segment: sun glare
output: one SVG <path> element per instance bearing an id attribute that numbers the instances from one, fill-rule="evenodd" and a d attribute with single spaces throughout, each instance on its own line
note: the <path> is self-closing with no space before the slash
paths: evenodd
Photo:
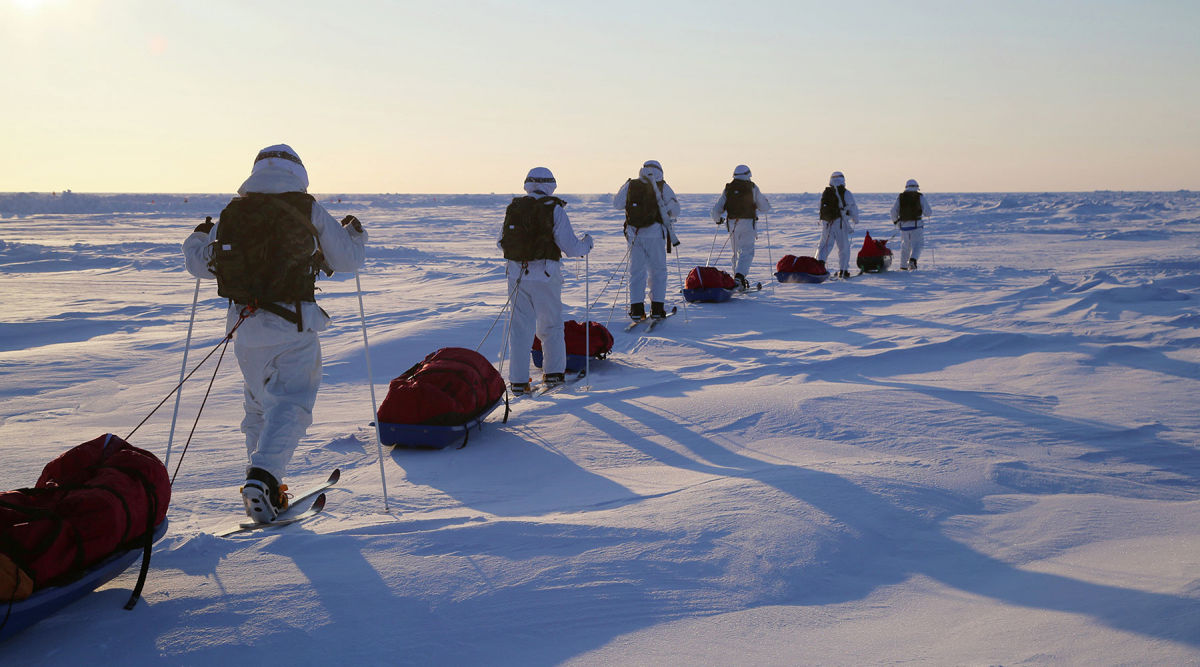
<path id="1" fill-rule="evenodd" d="M 39 8 L 46 3 L 47 0 L 9 0 L 10 4 L 18 9 L 26 11 L 33 11 Z"/>

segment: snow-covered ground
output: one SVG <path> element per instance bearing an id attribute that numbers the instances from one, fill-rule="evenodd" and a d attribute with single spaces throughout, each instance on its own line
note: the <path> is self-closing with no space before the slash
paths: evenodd
<path id="1" fill-rule="evenodd" d="M 624 255 L 620 219 L 606 195 L 567 197 L 575 229 L 598 239 L 590 264 L 592 318 L 610 324 L 617 346 L 586 382 L 555 395 L 516 402 L 507 426 L 494 417 L 465 449 L 384 452 L 391 512 L 384 507 L 353 275 L 324 280 L 320 300 L 339 324 L 324 335 L 325 378 L 312 426 L 285 480 L 297 488 L 344 470 L 323 517 L 276 531 L 218 539 L 213 533 L 239 520 L 242 467 L 240 375 L 227 355 L 186 455 L 182 451 L 213 363 L 186 385 L 169 468 L 181 464 L 170 509 L 171 530 L 156 548 L 144 600 L 131 612 L 121 610 L 137 569 L 0 646 L 3 664 L 512 664 L 1200 664 L 1200 195 L 1195 193 L 933 194 L 927 248 L 919 272 L 894 272 L 816 286 L 771 283 L 772 259 L 816 252 L 816 195 L 775 195 L 752 275 L 765 289 L 724 304 L 690 304 L 652 334 L 627 333 L 613 273 Z M 195 282 L 183 271 L 178 245 L 197 222 L 220 211 L 223 195 L 0 195 L 0 489 L 30 486 L 45 463 L 67 448 L 109 431 L 125 437 L 178 378 Z M 493 244 L 507 196 L 327 195 L 321 199 L 336 217 L 355 213 L 371 231 L 368 265 L 361 274 L 376 389 L 381 400 L 389 379 L 441 346 L 473 347 L 498 360 L 502 324 L 485 340 L 505 301 L 504 267 Z M 672 284 L 722 244 L 706 215 L 715 195 L 684 195 L 681 259 L 670 255 Z M 190 361 L 197 362 L 223 335 L 223 302 L 203 284 Z M 857 231 L 888 238 L 890 195 L 859 195 L 865 216 Z M 168 402 L 131 440 L 164 457 L 173 403 Z M 568 261 L 567 316 L 584 317 L 585 263 Z"/>

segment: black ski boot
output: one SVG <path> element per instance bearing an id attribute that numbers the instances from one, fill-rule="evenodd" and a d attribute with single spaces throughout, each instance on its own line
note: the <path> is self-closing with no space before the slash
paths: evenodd
<path id="1" fill-rule="evenodd" d="M 749 285 L 748 281 L 742 273 L 736 273 L 734 277 L 738 289 L 742 291 L 746 291 L 748 289 Z"/>
<path id="2" fill-rule="evenodd" d="M 263 469 L 251 466 L 247 470 L 247 478 L 241 490 L 242 495 L 247 515 L 256 522 L 263 523 L 272 521 L 288 507 L 287 486 L 281 483 L 269 472 Z"/>
<path id="3" fill-rule="evenodd" d="M 565 381 L 565 373 L 548 373 L 543 375 L 543 385 L 548 388 L 563 384 Z"/>
<path id="4" fill-rule="evenodd" d="M 528 382 L 513 382 L 510 386 L 512 393 L 518 396 L 531 392 L 531 384 Z"/>
<path id="5" fill-rule="evenodd" d="M 656 319 L 662 319 L 667 316 L 665 310 L 663 302 L 651 302 L 651 318 Z"/>
<path id="6" fill-rule="evenodd" d="M 914 258 L 910 258 L 909 263 L 909 267 L 907 267 L 911 270 L 916 270 L 917 268 L 917 259 Z"/>
<path id="7" fill-rule="evenodd" d="M 646 318 L 645 308 L 644 303 L 639 302 L 631 304 L 629 312 L 630 318 L 635 321 L 639 321 Z"/>

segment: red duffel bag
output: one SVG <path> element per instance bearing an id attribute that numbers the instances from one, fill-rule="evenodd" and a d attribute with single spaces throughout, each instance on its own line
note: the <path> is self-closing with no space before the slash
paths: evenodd
<path id="1" fill-rule="evenodd" d="M 823 275 L 827 273 L 825 265 L 812 257 L 804 256 L 785 255 L 777 262 L 776 271 L 782 273 L 804 273 L 816 275 Z"/>
<path id="2" fill-rule="evenodd" d="M 505 382 L 489 361 L 477 352 L 465 348 L 447 347 L 436 351 L 392 381 L 387 395 L 379 407 L 377 418 L 381 423 L 431 425 L 460 425 L 472 419 L 498 400 L 505 393 Z"/>
<path id="3" fill-rule="evenodd" d="M 889 241 L 872 238 L 869 232 L 865 232 L 864 243 L 857 256 L 858 258 L 880 257 L 893 254 L 891 249 L 886 246 Z"/>
<path id="4" fill-rule="evenodd" d="M 685 281 L 685 289 L 697 289 L 714 288 L 733 289 L 737 287 L 737 283 L 731 275 L 715 267 L 706 266 L 692 268 Z"/>
<path id="5" fill-rule="evenodd" d="M 566 355 L 584 355 L 602 359 L 606 357 L 613 347 L 615 339 L 604 325 L 596 321 L 589 322 L 590 334 L 582 323 L 574 320 L 569 320 L 564 323 L 564 334 Z M 539 351 L 543 350 L 541 340 L 535 336 L 532 350 Z"/>
<path id="6" fill-rule="evenodd" d="M 117 551 L 140 546 L 166 516 L 171 496 L 170 480 L 165 467 L 153 453 L 133 446 L 116 436 L 109 434 L 72 448 L 47 464 L 34 487 L 0 493 L 0 555 L 13 563 L 33 581 L 33 589 L 70 582 L 90 567 Z"/>

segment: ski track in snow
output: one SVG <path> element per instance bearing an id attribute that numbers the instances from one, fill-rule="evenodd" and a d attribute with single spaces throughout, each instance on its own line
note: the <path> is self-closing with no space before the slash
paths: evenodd
<path id="1" fill-rule="evenodd" d="M 614 354 L 577 385 L 547 397 L 517 401 L 506 425 L 497 410 L 464 450 L 384 450 L 391 510 L 384 512 L 353 274 L 320 281 L 318 298 L 336 322 L 322 337 L 325 379 L 308 436 L 297 451 L 287 481 L 298 489 L 342 467 L 325 514 L 301 525 L 250 536 L 213 537 L 238 519 L 243 464 L 240 378 L 231 354 L 225 356 L 173 490 L 170 533 L 157 545 L 144 601 L 131 613 L 120 610 L 137 569 L 0 646 L 0 659 L 15 664 L 141 663 L 202 664 L 259 658 L 301 664 L 330 659 L 389 664 L 559 664 L 1196 663 L 1200 649 L 1200 195 L 1193 193 L 936 194 L 919 272 L 891 272 L 812 286 L 769 283 L 773 259 L 815 253 L 817 194 L 770 195 L 776 212 L 761 223 L 754 272 L 763 292 L 721 304 L 683 304 L 678 279 L 721 244 L 706 216 L 715 195 L 683 195 L 681 263 L 669 255 L 669 298 L 681 311 L 653 332 L 624 333 L 621 218 L 608 195 L 566 196 L 574 229 L 597 238 L 590 268 L 591 317 L 615 332 Z M 0 295 L 0 432 L 7 443 L 0 487 L 27 487 L 57 453 L 106 431 L 125 436 L 177 382 L 195 281 L 183 271 L 179 245 L 195 224 L 219 212 L 227 197 L 211 195 L 71 195 L 0 194 Z M 382 401 L 389 379 L 439 347 L 460 345 L 499 359 L 507 285 L 495 241 L 508 195 L 321 195 L 331 214 L 359 216 L 371 234 L 362 280 L 377 398 Z M 224 303 L 207 282 L 201 285 L 190 363 L 214 349 L 224 333 Z M 211 360 L 185 387 L 169 468 L 174 472 L 212 370 Z M 863 194 L 854 251 L 865 232 L 887 239 L 892 195 Z M 584 320 L 584 261 L 566 260 L 563 317 Z M 135 435 L 132 442 L 165 457 L 172 401 Z"/>

